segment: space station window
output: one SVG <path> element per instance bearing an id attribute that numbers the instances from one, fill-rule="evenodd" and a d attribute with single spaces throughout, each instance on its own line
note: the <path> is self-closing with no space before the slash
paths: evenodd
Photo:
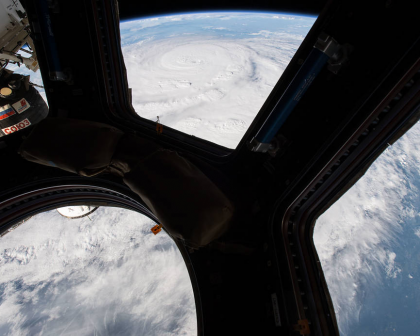
<path id="1" fill-rule="evenodd" d="M 387 148 L 368 170 L 365 175 L 317 220 L 314 230 L 314 241 L 322 266 L 337 317 L 337 322 L 342 335 L 403 335 L 416 334 L 419 326 L 418 313 L 420 309 L 420 269 L 418 265 L 420 258 L 420 205 L 419 201 L 420 185 L 420 123 L 416 123 L 407 133 L 391 146 Z"/>
<path id="2" fill-rule="evenodd" d="M 37 123 L 46 117 L 48 113 L 48 106 L 39 67 L 37 55 L 33 41 L 31 37 L 31 28 L 24 9 L 19 1 L 4 0 L 0 6 L 0 138 L 11 134 Z"/>
<path id="3" fill-rule="evenodd" d="M 46 333 L 52 335 L 86 335 L 90 334 L 113 335 L 157 335 L 170 334 L 197 335 L 197 327 L 195 306 L 191 282 L 182 256 L 172 239 L 163 231 L 155 236 L 150 230 L 155 223 L 140 213 L 119 208 L 101 207 L 97 209 L 85 206 L 63 208 L 42 213 L 26 220 L 0 238 L 0 286 L 1 290 L 0 311 L 0 329 L 4 335 L 8 334 L 36 335 Z"/>
<path id="4" fill-rule="evenodd" d="M 7 64 L 7 66 L 0 74 L 0 138 L 11 134 L 38 123 L 48 115 L 49 109 L 39 70 L 35 73 L 28 69 L 19 68 L 16 64 Z"/>
<path id="5" fill-rule="evenodd" d="M 127 71 L 128 83 L 131 89 L 133 108 L 140 117 L 155 121 L 159 118 L 160 123 L 183 132 L 232 149 L 237 146 L 291 59 L 315 21 L 314 17 L 273 13 L 212 12 L 153 17 L 123 22 L 120 26 L 122 50 Z"/>

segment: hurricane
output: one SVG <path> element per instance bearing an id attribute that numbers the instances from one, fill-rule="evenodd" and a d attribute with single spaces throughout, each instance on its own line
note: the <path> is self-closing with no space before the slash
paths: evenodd
<path id="1" fill-rule="evenodd" d="M 198 14 L 177 16 L 175 21 L 170 17 L 122 23 L 121 28 L 123 39 L 123 52 L 129 84 L 132 89 L 132 105 L 139 116 L 154 121 L 158 119 L 165 125 L 191 135 L 231 148 L 235 148 L 259 111 L 303 40 L 314 19 L 302 17 L 282 17 L 270 14 Z"/>

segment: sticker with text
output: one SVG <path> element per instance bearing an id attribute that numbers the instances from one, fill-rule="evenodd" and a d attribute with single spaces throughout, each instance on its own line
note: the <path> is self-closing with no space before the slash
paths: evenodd
<path id="1" fill-rule="evenodd" d="M 30 108 L 30 106 L 28 102 L 27 102 L 25 98 L 24 98 L 12 105 L 13 107 L 19 114 L 25 111 Z"/>
<path id="2" fill-rule="evenodd" d="M 30 121 L 27 119 L 25 119 L 20 122 L 16 124 L 6 128 L 3 128 L 2 131 L 7 135 L 18 131 L 31 125 Z"/>

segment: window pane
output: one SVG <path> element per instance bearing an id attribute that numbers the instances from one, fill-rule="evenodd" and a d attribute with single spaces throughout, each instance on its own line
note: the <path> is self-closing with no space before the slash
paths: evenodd
<path id="1" fill-rule="evenodd" d="M 134 109 L 141 117 L 155 121 L 159 118 L 161 123 L 181 131 L 216 143 L 231 148 L 235 148 L 258 112 L 314 22 L 316 18 L 304 16 L 262 13 L 216 13 L 177 15 L 142 19 L 121 23 L 122 49 L 126 65 L 129 85 L 132 89 L 132 100 Z"/>
<path id="2" fill-rule="evenodd" d="M 62 216 L 55 210 L 39 214 L 0 238 L 0 334 L 27 335 L 49 334 L 54 335 L 197 335 L 195 307 L 191 283 L 183 258 L 171 238 L 163 231 L 155 236 L 150 230 L 155 224 L 148 218 L 138 213 L 122 209 L 101 207 L 83 218 L 71 219 Z"/>
<path id="3" fill-rule="evenodd" d="M 7 69 L 12 71 L 17 74 L 20 74 L 26 76 L 30 76 L 30 82 L 34 84 L 33 86 L 39 93 L 47 105 L 48 105 L 48 101 L 46 95 L 40 70 L 38 70 L 35 72 L 26 68 L 26 67 L 13 64 L 9 65 L 8 65 Z M 24 56 L 28 56 L 23 53 L 24 52 L 22 52 L 17 53 Z"/>
<path id="4" fill-rule="evenodd" d="M 37 123 L 46 117 L 48 113 L 48 107 L 46 103 L 46 97 L 40 73 L 37 54 L 31 36 L 31 28 L 25 12 L 19 1 L 3 1 L 0 7 L 0 138 L 12 134 Z"/>
<path id="5" fill-rule="evenodd" d="M 340 332 L 344 335 L 417 335 L 420 325 L 418 314 L 420 307 L 420 159 L 420 124 L 418 123 L 379 157 L 362 178 L 319 218 L 315 226 L 314 240 L 322 265 L 337 316 Z"/>

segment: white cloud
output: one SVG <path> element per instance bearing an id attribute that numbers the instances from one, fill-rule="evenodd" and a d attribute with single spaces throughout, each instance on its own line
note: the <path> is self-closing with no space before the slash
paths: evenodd
<path id="1" fill-rule="evenodd" d="M 295 17 L 280 14 L 219 12 L 221 13 L 202 13 L 161 17 L 157 26 L 144 30 L 145 24 L 150 24 L 150 20 L 121 23 L 121 30 L 124 55 L 129 85 L 132 89 L 134 107 L 139 116 L 155 121 L 158 114 L 163 124 L 190 134 L 234 149 L 265 101 L 299 46 L 309 28 L 295 28 L 296 24 L 292 22 L 286 24 L 280 20 L 266 20 L 274 17 L 290 19 Z M 182 81 L 191 83 L 188 87 L 162 84 Z M 306 18 L 306 24 L 314 23 L 314 18 Z M 141 46 L 132 44 L 148 38 Z M 178 26 L 175 19 L 184 21 Z M 230 70 L 237 65 L 241 70 Z M 244 30 L 244 25 L 248 25 L 249 30 Z M 200 124 L 190 120 L 201 120 Z M 221 27 L 220 20 L 226 20 Z M 139 33 L 130 30 L 141 29 Z M 218 31 L 226 32 L 221 35 Z"/>
<path id="2" fill-rule="evenodd" d="M 262 38 L 235 39 L 226 37 L 221 40 L 211 36 L 183 36 L 162 40 L 152 40 L 139 46 L 128 45 L 123 48 L 129 83 L 133 93 L 133 105 L 137 113 L 144 118 L 155 120 L 158 114 L 163 124 L 234 149 L 256 115 L 298 47 L 302 39 L 284 34 L 279 37 L 275 36 L 269 40 Z M 199 123 L 195 122 L 191 123 L 190 120 L 203 120 Z M 279 50 L 279 42 L 283 46 Z M 218 29 L 213 27 L 205 28 Z"/>
<path id="3" fill-rule="evenodd" d="M 399 236 L 403 230 L 402 224 L 418 216 L 413 207 L 418 198 L 419 192 L 416 182 L 420 174 L 420 124 L 416 124 L 412 129 L 379 157 L 360 180 L 322 215 L 317 221 L 314 232 L 314 240 L 322 265 L 335 308 L 341 333 L 345 336 L 351 330 L 351 326 L 358 323 L 359 315 L 363 302 L 363 292 L 377 286 L 386 278 L 398 280 L 402 271 L 397 261 L 399 257 L 389 248 L 399 246 Z"/>
<path id="4" fill-rule="evenodd" d="M 386 274 L 388 278 L 396 278 L 399 273 L 401 273 L 401 269 L 395 265 L 396 254 L 393 252 L 389 252 L 387 253 L 388 257 L 388 260 L 385 268 Z"/>
<path id="5" fill-rule="evenodd" d="M 88 335 L 92 334 L 111 335 L 191 335 L 196 334 L 196 318 L 192 288 L 184 261 L 172 240 L 163 231 L 155 236 L 150 230 L 154 223 L 138 213 L 116 208 L 101 208 L 87 217 L 73 220 L 61 217 L 55 210 L 38 215 L 0 239 L 0 286 L 2 293 L 0 304 L 0 333 L 18 335 L 48 334 L 53 335 Z"/>
<path id="6" fill-rule="evenodd" d="M 416 236 L 420 238 L 420 228 L 416 228 L 418 229 L 414 229 L 416 230 L 414 232 Z"/>

